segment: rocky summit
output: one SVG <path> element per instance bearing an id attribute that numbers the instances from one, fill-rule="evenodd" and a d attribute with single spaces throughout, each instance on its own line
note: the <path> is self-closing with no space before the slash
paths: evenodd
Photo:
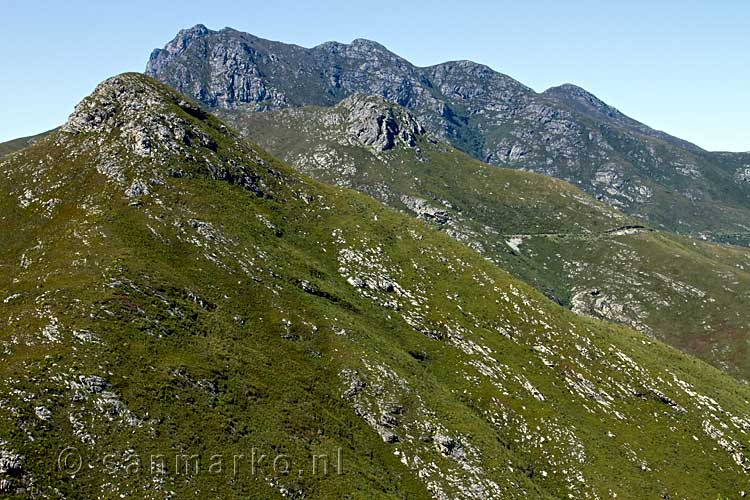
<path id="1" fill-rule="evenodd" d="M 415 66 L 374 41 L 356 40 L 349 44 L 330 42 L 309 49 L 263 39 L 228 28 L 216 32 L 201 25 L 181 31 L 165 48 L 153 51 L 145 72 L 214 109 L 262 111 L 307 105 L 331 106 L 356 93 L 381 96 L 411 110 L 430 132 L 476 158 L 492 164 L 538 172 L 568 180 L 603 201 L 660 228 L 700 238 L 749 245 L 750 184 L 743 180 L 750 161 L 749 154 L 713 153 L 635 121 L 576 85 L 564 85 L 538 93 L 508 76 L 471 61 L 452 61 L 425 68 Z"/>
<path id="2" fill-rule="evenodd" d="M 458 241 L 420 221 L 357 192 L 311 180 L 246 140 L 190 99 L 144 75 L 124 74 L 107 80 L 79 105 L 64 126 L 0 161 L 0 218 L 7 231 L 0 232 L 0 485 L 3 498 L 425 498 L 448 499 L 531 498 L 704 498 L 744 496 L 749 470 L 750 388 L 707 364 L 629 328 L 580 316 L 563 308 Z M 379 155 L 427 147 L 418 126 L 396 127 L 372 118 L 370 101 L 355 102 L 341 120 L 352 146 Z M 206 37 L 190 31 L 166 51 L 176 53 Z"/>

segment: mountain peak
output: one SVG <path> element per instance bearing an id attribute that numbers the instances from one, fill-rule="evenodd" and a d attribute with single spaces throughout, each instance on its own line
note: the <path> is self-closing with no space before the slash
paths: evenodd
<path id="1" fill-rule="evenodd" d="M 304 49 L 309 51 L 318 52 L 320 51 L 331 54 L 343 54 L 347 57 L 355 58 L 359 59 L 368 58 L 376 54 L 389 60 L 398 61 L 404 61 L 399 56 L 380 43 L 367 39 L 361 38 L 357 38 L 348 43 L 343 43 L 335 41 L 331 41 L 323 43 L 311 49 Z"/>
<path id="2" fill-rule="evenodd" d="M 181 33 L 185 33 L 186 34 L 188 33 L 200 35 L 206 34 L 211 31 L 204 25 L 200 23 L 198 23 L 192 27 L 181 30 Z"/>
<path id="3" fill-rule="evenodd" d="M 634 119 L 629 117 L 613 106 L 606 103 L 590 92 L 579 86 L 570 83 L 566 83 L 548 89 L 541 94 L 588 116 L 594 116 L 607 122 L 648 137 L 656 138 L 693 151 L 700 150 L 698 146 L 658 130 L 653 129 Z"/>
<path id="4" fill-rule="evenodd" d="M 372 40 L 367 39 L 363 38 L 357 38 L 352 41 L 350 45 L 359 47 L 364 48 L 369 48 L 377 50 L 383 50 L 387 51 L 387 48 L 381 44 Z"/>
<path id="5" fill-rule="evenodd" d="M 210 30 L 203 24 L 197 24 L 190 28 L 183 29 L 178 32 L 174 39 L 167 43 L 163 49 L 158 48 L 153 50 L 149 58 L 149 65 L 156 62 L 162 57 L 167 57 L 182 53 L 191 43 L 214 32 Z"/>
<path id="6" fill-rule="evenodd" d="M 180 30 L 176 36 L 164 49 L 171 53 L 175 53 L 185 49 L 192 42 L 213 32 L 202 24 L 198 24 L 190 28 Z"/>
<path id="7" fill-rule="evenodd" d="M 556 91 L 565 92 L 574 95 L 590 96 L 596 99 L 596 97 L 585 89 L 575 84 L 571 83 L 564 83 L 557 86 L 550 87 L 550 88 L 546 90 L 552 92 Z"/>
<path id="8" fill-rule="evenodd" d="M 125 73 L 110 78 L 99 84 L 92 93 L 81 101 L 76 107 L 61 130 L 72 134 L 108 131 L 115 126 L 122 126 L 126 121 L 157 107 L 163 102 L 165 93 L 163 89 L 157 89 L 162 86 L 146 76 L 136 73 Z"/>
<path id="9" fill-rule="evenodd" d="M 180 143 L 190 143 L 190 132 L 185 128 L 195 124 L 196 119 L 208 122 L 208 116 L 198 106 L 159 82 L 147 76 L 137 73 L 124 73 L 107 79 L 97 86 L 94 91 L 77 105 L 65 124 L 61 127 L 61 131 L 70 134 L 98 134 L 109 135 L 118 131 L 136 143 L 132 151 L 142 156 L 150 156 L 151 147 L 158 141 L 170 149 L 169 144 Z M 193 136 L 198 132 L 192 131 Z"/>
<path id="10" fill-rule="evenodd" d="M 565 96 L 576 100 L 581 103 L 593 109 L 610 117 L 621 119 L 627 117 L 615 108 L 607 104 L 590 92 L 579 86 L 569 83 L 565 83 L 548 89 L 542 94 L 554 96 Z"/>
<path id="11" fill-rule="evenodd" d="M 138 192 L 148 191 L 149 184 L 161 184 L 166 176 L 187 177 L 198 175 L 206 175 L 240 185 L 260 196 L 266 195 L 255 182 L 259 177 L 255 170 L 265 165 L 265 161 L 230 129 L 214 117 L 173 90 L 147 76 L 135 73 L 125 73 L 106 80 L 78 104 L 61 131 L 59 140 L 77 155 L 87 155 L 99 172 L 118 184 L 134 183 L 125 192 L 129 197 L 135 184 Z M 254 162 L 250 165 L 246 158 L 253 158 Z"/>

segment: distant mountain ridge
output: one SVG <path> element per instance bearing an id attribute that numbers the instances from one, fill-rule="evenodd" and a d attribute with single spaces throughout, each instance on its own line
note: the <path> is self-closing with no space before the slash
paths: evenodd
<path id="1" fill-rule="evenodd" d="M 382 96 L 411 110 L 430 132 L 478 159 L 494 164 L 535 171 L 570 181 L 604 201 L 651 222 L 656 226 L 688 235 L 745 244 L 750 243 L 750 174 L 750 155 L 737 153 L 710 153 L 690 143 L 635 121 L 581 88 L 567 84 L 539 93 L 508 76 L 471 61 L 452 61 L 420 69 L 376 42 L 358 39 L 349 44 L 327 42 L 310 49 L 263 39 L 229 28 L 215 32 L 199 25 L 182 31 L 162 49 L 152 52 L 145 72 L 214 109 L 262 111 L 309 105 L 331 106 L 355 93 Z"/>

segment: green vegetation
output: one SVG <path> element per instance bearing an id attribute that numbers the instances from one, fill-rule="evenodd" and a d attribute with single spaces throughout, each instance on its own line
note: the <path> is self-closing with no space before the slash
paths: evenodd
<path id="1" fill-rule="evenodd" d="M 564 498 L 632 498 L 737 496 L 746 484 L 750 461 L 744 455 L 750 421 L 750 389 L 708 365 L 629 329 L 574 315 L 446 235 L 356 192 L 314 182 L 235 136 L 233 132 L 177 94 L 141 75 L 125 74 L 103 83 L 61 130 L 0 163 L 0 218 L 9 231 L 0 232 L 0 448 L 6 497 L 125 498 Z M 295 464 L 291 473 L 265 468 L 228 477 L 205 466 L 212 456 L 250 455 L 253 447 L 270 456 L 285 455 Z M 186 472 L 130 467 L 134 456 L 197 454 L 204 467 Z M 341 448 L 344 474 L 310 475 L 307 461 L 312 454 L 334 455 Z M 73 476 L 59 469 L 58 454 L 69 445 L 78 449 L 85 466 Z"/>
<path id="2" fill-rule="evenodd" d="M 712 244 L 654 230 L 640 221 L 594 199 L 570 184 L 547 176 L 485 165 L 448 146 L 423 136 L 413 148 L 402 145 L 382 152 L 357 142 L 348 127 L 352 114 L 344 104 L 333 108 L 314 107 L 258 113 L 236 111 L 219 113 L 245 135 L 301 171 L 324 182 L 351 187 L 425 220 L 481 252 L 484 256 L 561 304 L 587 314 L 629 325 L 703 359 L 742 379 L 750 379 L 750 356 L 747 348 L 750 331 L 745 312 L 750 306 L 750 253 L 747 249 Z M 368 99 L 384 114 L 399 107 L 375 98 Z M 404 204 L 404 196 L 424 200 L 422 206 Z"/>
<path id="3" fill-rule="evenodd" d="M 32 136 L 20 138 L 5 142 L 0 144 L 0 157 L 2 157 L 15 152 L 28 146 L 34 143 L 38 140 L 53 132 L 54 131 L 50 131 Z"/>

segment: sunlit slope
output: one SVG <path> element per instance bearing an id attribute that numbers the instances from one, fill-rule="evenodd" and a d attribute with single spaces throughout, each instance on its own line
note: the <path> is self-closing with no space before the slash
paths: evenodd
<path id="1" fill-rule="evenodd" d="M 243 133 L 303 172 L 325 182 L 354 188 L 426 221 L 464 243 L 560 303 L 579 312 L 626 324 L 697 356 L 741 378 L 750 378 L 750 358 L 747 351 L 749 328 L 745 313 L 750 307 L 750 252 L 743 248 L 715 245 L 657 231 L 594 199 L 567 182 L 536 174 L 489 166 L 476 161 L 433 138 L 408 111 L 378 98 L 355 96 L 332 108 L 313 107 L 258 113 L 239 111 L 221 113 Z"/>
<path id="2" fill-rule="evenodd" d="M 631 330 L 580 317 L 560 307 L 463 245 L 411 218 L 352 191 L 318 184 L 250 145 L 187 100 L 144 76 L 125 74 L 106 81 L 78 107 L 64 128 L 2 163 L 2 210 L 1 257 L 0 470 L 5 497 L 133 498 L 537 498 L 650 497 L 701 498 L 737 495 L 746 482 L 749 389 L 710 366 Z M 202 469 L 127 467 L 134 456 L 143 460 L 153 455 L 196 455 Z M 273 457 L 286 456 L 293 470 L 249 469 L 252 449 Z M 312 475 L 310 455 L 336 457 L 340 449 L 342 469 Z M 71 446 L 84 464 L 74 475 L 59 463 L 60 452 Z M 239 455 L 241 474 L 231 475 L 229 462 Z M 218 456 L 226 461 L 221 471 L 207 467 Z"/>

